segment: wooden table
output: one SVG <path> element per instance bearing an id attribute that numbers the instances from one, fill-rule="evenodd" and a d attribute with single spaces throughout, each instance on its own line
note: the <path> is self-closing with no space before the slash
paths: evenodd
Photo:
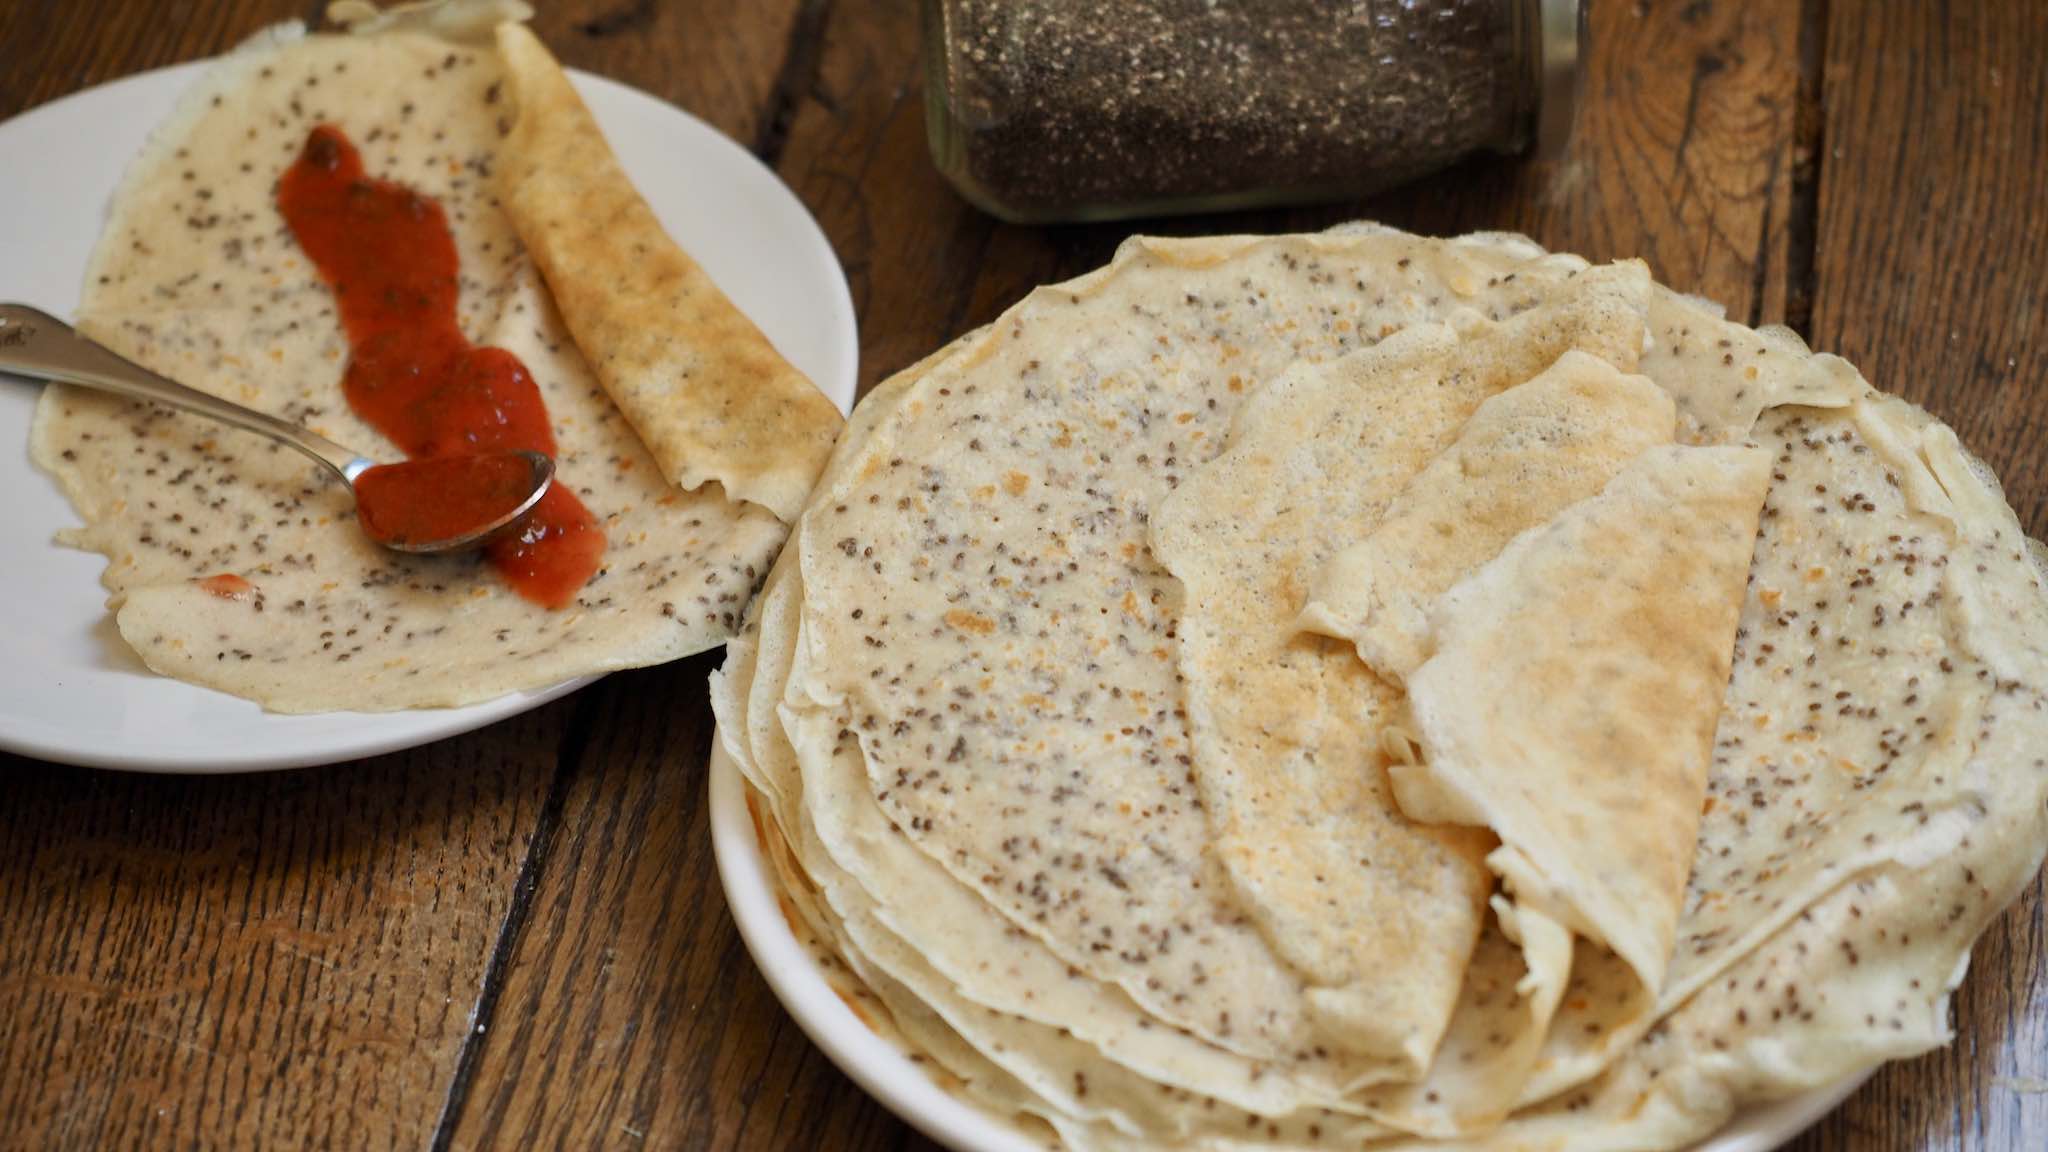
<path id="1" fill-rule="evenodd" d="M 926 1146 L 831 1067 L 784 1014 L 746 956 L 719 892 L 705 825 L 709 655 L 614 677 L 526 716 L 428 748 L 337 767 L 241 778 L 148 778 L 11 760 L 0 799 L 0 1145 L 18 1147 L 662 1147 L 778 1149 Z M 1948 420 L 1999 470 L 2030 533 L 2048 536 L 2048 10 L 2036 3 L 1593 1 L 1593 48 L 1578 135 L 1563 161 L 1543 168 L 1481 163 L 1365 205 L 1158 224 L 1169 232 L 1306 229 L 1361 215 L 1432 233 L 1511 228 L 1594 258 L 1645 256 L 1663 281 L 1725 301 L 1734 318 L 1787 324 Z M 1034 285 L 1095 267 L 1132 228 L 1028 229 L 999 225 L 954 198 L 927 161 L 913 0 L 570 0 L 548 5 L 537 25 L 565 61 L 647 89 L 704 117 L 775 166 L 823 224 L 847 269 L 860 315 L 863 388 L 1004 308 Z M 1883 1072 L 1795 1149 L 2048 1149 L 2048 953 L 2040 884 L 1986 936 L 1955 1006 L 1957 1044 Z M 216 53 L 271 21 L 317 16 L 318 0 L 225 0 L 204 4 L 0 1 L 0 117 L 125 73 Z"/>

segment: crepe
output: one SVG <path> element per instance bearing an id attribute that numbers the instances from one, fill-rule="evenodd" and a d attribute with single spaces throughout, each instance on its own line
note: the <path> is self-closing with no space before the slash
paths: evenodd
<path id="1" fill-rule="evenodd" d="M 316 123 L 336 123 L 360 146 L 370 173 L 406 183 L 445 205 L 461 263 L 460 324 L 470 340 L 511 348 L 531 370 L 555 422 L 559 475 L 599 517 L 609 543 L 602 567 L 565 610 L 549 612 L 518 597 L 476 558 L 426 559 L 381 551 L 360 535 L 347 495 L 290 450 L 217 424 L 61 387 L 45 391 L 30 438 L 33 457 L 56 478 L 86 523 L 61 538 L 109 557 L 103 577 L 123 637 L 155 671 L 247 697 L 277 711 L 376 710 L 464 704 L 585 674 L 673 659 L 719 643 L 733 631 L 786 531 L 768 511 L 732 502 L 716 489 L 677 492 L 590 375 L 493 195 L 500 137 L 491 95 L 505 83 L 494 51 L 414 34 L 304 37 L 291 28 L 264 35 L 213 68 L 186 96 L 123 180 L 89 270 L 77 326 L 127 356 L 194 387 L 279 415 L 384 460 L 400 454 L 345 404 L 338 382 L 347 351 L 329 290 L 294 244 L 274 204 L 273 187 Z M 254 586 L 236 599 L 212 595 L 194 582 L 226 572 Z"/>
<path id="2" fill-rule="evenodd" d="M 1812 353 L 1795 333 L 1778 325 L 1752 329 L 1726 320 L 1717 304 L 1659 287 L 1651 295 L 1648 314 L 1651 336 L 1639 368 L 1674 397 L 1680 415 L 1680 441 L 1695 444 L 1742 443 L 1763 411 L 1785 405 L 1825 408 L 1843 407 L 1870 390 L 1853 367 L 1836 355 Z"/>
<path id="3" fill-rule="evenodd" d="M 1447 1024 L 1485 912 L 1484 840 L 1411 824 L 1396 813 L 1377 769 L 1379 715 L 1349 657 L 1318 643 L 1288 644 L 1278 624 L 1296 609 L 1285 581 L 1308 563 L 1324 522 L 1368 515 L 1390 481 L 1430 448 L 1431 420 L 1456 420 L 1432 401 L 1454 379 L 1458 336 L 1446 325 L 1407 329 L 1368 351 L 1284 377 L 1260 390 L 1234 426 L 1226 454 L 1198 470 L 1164 502 L 1152 520 L 1152 551 L 1185 588 L 1178 631 L 1196 789 L 1210 823 L 1213 851 L 1273 950 L 1310 980 L 1309 1005 L 1323 1031 L 1409 1080 L 1426 1069 Z M 1280 478 L 1270 486 L 1247 487 L 1238 473 L 1244 465 L 1266 465 Z M 1303 437 L 1302 426 L 1345 419 L 1328 441 Z M 1318 444 L 1337 446 L 1330 458 L 1310 458 L 1300 451 Z M 1381 949 L 1417 958 L 1413 964 L 1389 965 Z M 1300 500 L 1306 484 L 1330 499 Z M 1332 696 L 1355 706 L 1334 709 Z"/>
<path id="4" fill-rule="evenodd" d="M 1142 1146 L 1136 1127 L 1202 1146 L 1226 1146 L 1253 1131 L 1273 1147 L 1311 1147 L 1318 1139 L 1340 1137 L 1354 1143 L 1386 1132 L 1359 1116 L 1303 1104 L 1285 1069 L 1263 1066 L 1152 1022 L 1116 991 L 1074 977 L 1070 969 L 892 832 L 861 784 L 865 771 L 844 738 L 843 718 L 823 713 L 794 691 L 803 658 L 801 576 L 791 551 L 774 569 L 756 606 L 756 627 L 734 642 L 727 667 L 714 677 L 712 694 L 722 733 L 748 732 L 748 739 L 725 737 L 728 750 L 773 801 L 777 827 L 799 843 L 807 876 L 823 877 L 849 924 L 860 921 L 873 953 L 852 945 L 847 957 L 886 985 L 904 988 L 897 975 L 949 1007 L 944 1019 L 928 1013 L 927 1025 L 941 1030 L 919 1046 L 964 1079 L 960 1092 L 1002 1112 L 1025 1111 L 1057 1127 L 1066 1143 L 1077 1148 L 1121 1149 Z M 855 414 L 849 433 L 864 438 L 921 367 L 878 388 Z M 1075 1086 L 1083 1086 L 1091 1107 L 1064 1113 L 1026 1083 L 1072 1104 Z M 963 1061 L 939 1055 L 963 1043 L 970 1036 L 975 1058 Z M 766 684 L 783 697 L 778 704 L 760 690 Z M 742 696 L 733 688 L 749 681 L 754 690 Z M 839 740 L 819 740 L 819 731 L 836 732 Z"/>
<path id="5" fill-rule="evenodd" d="M 1454 1147 L 1515 1152 L 1682 1148 L 1719 1128 L 1744 1105 L 1824 1085 L 1885 1060 L 1909 1057 L 1952 1040 L 1948 999 L 1965 974 L 1972 942 L 2036 875 L 2048 844 L 2048 784 L 2040 751 L 2048 742 L 2048 680 L 2037 661 L 2048 648 L 2048 580 L 1992 480 L 1961 453 L 1950 430 L 1896 399 L 1867 397 L 1845 412 L 1792 407 L 1765 414 L 1756 434 L 1773 453 L 1774 473 L 1712 772 L 1711 791 L 1660 1022 L 1599 1078 L 1518 1114 L 1493 1134 Z M 1810 575 L 1815 556 L 1855 563 L 1846 579 Z M 1911 599 L 1926 629 L 1898 634 L 1898 607 Z M 1816 680 L 1830 706 L 1807 708 Z M 1888 606 L 1884 632 L 1872 626 L 1877 605 Z"/>
<path id="6" fill-rule="evenodd" d="M 1199 468 L 1162 503 L 1150 522 L 1152 551 L 1185 588 L 1178 631 L 1196 782 L 1218 857 L 1272 947 L 1310 981 L 1309 1003 L 1327 1033 L 1415 1079 L 1427 1069 L 1450 1017 L 1478 930 L 1489 882 L 1481 863 L 1485 839 L 1416 825 L 1399 814 L 1384 786 L 1381 747 L 1400 696 L 1335 645 L 1287 635 L 1301 605 L 1299 574 L 1317 568 L 1341 533 L 1370 525 L 1489 395 L 1527 380 L 1575 347 L 1628 358 L 1641 343 L 1640 267 L 1589 271 L 1554 300 L 1498 325 L 1472 318 L 1461 333 L 1446 325 L 1418 325 L 1341 360 L 1288 373 L 1256 391 L 1239 413 L 1225 453 Z"/>
<path id="7" fill-rule="evenodd" d="M 1461 1148 L 1516 1152 L 1682 1147 L 1720 1126 L 1744 1103 L 1821 1085 L 1880 1060 L 1907 1057 L 1950 1040 L 1946 998 L 1960 978 L 1969 943 L 2037 871 L 2048 832 L 2042 816 L 2045 778 L 2022 770 L 2041 743 L 2048 706 L 2035 679 L 1984 685 L 1985 708 L 1963 757 L 1948 763 L 1956 799 L 1974 811 L 1969 835 L 1949 854 L 1911 866 L 1887 862 L 1836 885 L 1712 984 L 1682 1000 L 1675 1013 L 1593 1084 L 1521 1113 L 1490 1135 L 1453 1142 L 1384 1141 L 1376 1148 Z M 1946 449 L 1953 436 L 1936 424 L 1913 436 L 1917 414 L 1892 404 L 1880 419 L 1908 424 L 1899 434 L 1921 444 L 1953 482 L 1926 493 L 1965 509 L 1973 528 L 1957 547 L 1984 555 L 1986 572 L 1950 564 L 1945 570 L 1997 585 L 2012 602 L 2048 600 L 2037 569 L 2008 544 L 2020 537 L 1996 491 L 1965 458 Z M 1951 652 L 1966 684 L 1982 683 L 1968 672 L 1980 650 L 1993 659 L 2043 649 L 2042 614 L 1997 618 L 2000 629 L 1974 628 Z M 1793 410 L 1773 421 L 1805 425 L 1794 440 L 1814 438 L 1813 413 Z M 1823 432 L 1848 456 L 1866 458 L 1836 425 Z"/>
<path id="8" fill-rule="evenodd" d="M 849 701 L 879 804 L 922 850 L 1073 967 L 1121 988 L 1150 1014 L 1220 1046 L 1342 1087 L 1400 1074 L 1384 1060 L 1360 1059 L 1316 1031 L 1300 976 L 1242 916 L 1210 854 L 1174 687 L 1172 577 L 1144 558 L 1148 509 L 1214 446 L 1238 398 L 1293 359 L 1319 358 L 1460 306 L 1482 314 L 1526 309 L 1585 267 L 1575 260 L 1540 263 L 1511 283 L 1486 270 L 1528 263 L 1482 244 L 1437 244 L 1376 232 L 1290 239 L 1133 243 L 1106 272 L 1037 294 L 910 387 L 844 482 L 820 489 L 799 532 L 809 663 L 800 691 L 825 704 Z M 1338 303 L 1316 302 L 1314 288 L 1329 277 L 1346 286 Z M 1133 814 L 1147 822 L 1143 850 L 1124 847 Z M 1023 881 L 1040 872 L 1060 883 L 1043 893 Z"/>
<path id="9" fill-rule="evenodd" d="M 1645 377 L 1625 375 L 1604 359 L 1572 350 L 1537 377 L 1487 400 L 1461 429 L 1456 442 L 1433 458 L 1396 499 L 1378 528 L 1321 564 L 1299 618 L 1304 629 L 1353 642 L 1362 661 L 1381 676 L 1399 684 L 1430 655 L 1429 609 L 1443 592 L 1494 555 L 1521 531 L 1545 522 L 1563 508 L 1596 492 L 1643 449 L 1673 440 L 1676 416 L 1672 397 Z"/>
<path id="10" fill-rule="evenodd" d="M 1556 406 L 1518 389 L 1496 399 L 1400 498 L 1386 525 L 1320 568 L 1301 626 L 1353 641 L 1366 664 L 1398 682 L 1431 654 L 1433 644 L 1426 614 L 1443 592 L 1513 537 L 1589 494 L 1651 442 L 1670 438 L 1669 405 L 1643 395 L 1639 378 L 1633 393 L 1601 393 L 1598 405 Z M 1766 409 L 1793 402 L 1831 407 L 1847 404 L 1869 388 L 1840 358 L 1810 354 L 1794 335 L 1780 329 L 1755 332 L 1720 319 L 1717 308 L 1658 287 L 1650 298 L 1651 341 L 1641 360 L 1642 371 L 1677 404 L 1679 436 L 1692 443 L 1739 443 Z M 1562 1005 L 1522 1100 L 1539 1100 L 1592 1075 L 1654 1022 L 1660 1000 L 1658 987 L 1596 935 L 1577 947 Z M 1723 966 L 1755 943 L 1752 938 L 1701 952 Z M 1669 945 L 1654 944 L 1635 952 L 1639 964 Z M 1409 789 L 1421 815 L 1433 815 L 1427 798 Z M 1677 999 L 1667 991 L 1661 1001 L 1667 1009 Z M 1572 611 L 1566 592 L 1557 611 Z M 1580 373 L 1602 371 L 1582 361 Z"/>
<path id="11" fill-rule="evenodd" d="M 714 482 L 733 498 L 763 506 L 785 522 L 794 520 L 842 424 L 837 410 L 767 339 L 673 240 L 626 176 L 591 116 L 554 59 L 523 24 L 506 23 L 496 33 L 513 115 L 497 172 L 507 214 L 547 281 L 566 323 L 608 394 L 673 483 L 691 492 Z"/>
<path id="12" fill-rule="evenodd" d="M 1423 760 L 1393 768 L 1393 788 L 1404 812 L 1417 819 L 1484 826 L 1502 840 L 1488 860 L 1517 906 L 1615 954 L 1627 967 L 1632 984 L 1617 989 L 1611 967 L 1601 976 L 1597 993 L 1614 1007 L 1597 1032 L 1560 1035 L 1596 1066 L 1599 1049 L 1639 1030 L 1661 991 L 1699 822 L 1710 748 L 1766 476 L 1764 455 L 1756 449 L 1664 447 L 1645 452 L 1602 491 L 1525 534 L 1442 598 L 1432 610 L 1434 654 L 1409 681 L 1409 702 Z M 1578 1062 L 1552 1052 L 1547 1064 Z M 1533 1094 L 1519 1083 L 1510 1095 Z"/>
<path id="13" fill-rule="evenodd" d="M 1410 679 L 1409 703 L 1424 761 L 1395 771 L 1392 782 L 1404 810 L 1420 820 L 1489 826 L 1502 840 L 1491 862 L 1517 896 L 1562 913 L 1570 928 L 1620 954 L 1649 989 L 1661 989 L 1704 796 L 1709 756 L 1767 476 L 1767 458 L 1759 448 L 1654 448 L 1626 467 L 1602 491 L 1521 537 L 1431 609 L 1436 652 Z"/>
<path id="14" fill-rule="evenodd" d="M 1496 236 L 1447 243 L 1350 228 L 1326 236 L 1131 242 L 1107 270 L 1046 290 L 879 388 L 858 410 L 712 690 L 722 738 L 761 801 L 762 831 L 850 972 L 862 973 L 892 1030 L 965 1098 L 1075 1149 L 1680 1148 L 1745 1106 L 1944 1039 L 1943 1001 L 1969 941 L 2039 865 L 2042 817 L 2044 592 L 2010 512 L 1945 428 L 1777 336 L 1723 364 L 1697 332 L 1748 334 L 1677 296 L 1649 296 L 1678 338 L 1600 341 L 1596 366 L 1530 335 L 1601 284 L 1631 277 Z M 1486 707 L 1534 708 L 1519 670 L 1580 656 L 1566 678 L 1642 662 L 1644 622 L 1658 623 L 1657 659 L 1618 678 L 1638 729 L 1661 715 L 1666 740 L 1626 758 L 1670 775 L 1640 803 L 1643 825 L 1525 858 L 1511 845 L 1494 858 L 1514 879 L 1467 921 L 1476 936 L 1427 1067 L 1408 1077 L 1343 1045 L 1310 966 L 1341 951 L 1343 916 L 1304 926 L 1284 951 L 1256 901 L 1297 893 L 1238 881 L 1202 790 L 1197 679 L 1257 669 L 1262 653 L 1304 647 L 1346 669 L 1269 712 L 1275 731 L 1312 740 L 1398 716 L 1384 753 L 1419 792 L 1433 766 L 1498 762 L 1508 725 L 1483 723 Z M 1330 552 L 1371 537 L 1418 558 L 1426 643 L 1399 683 L 1370 673 L 1352 645 L 1298 635 L 1294 616 Z M 1426 425 L 1412 367 L 1520 325 L 1527 361 Z M 1544 695 L 1542 763 L 1562 772 L 1599 711 L 1569 686 Z M 1358 814 L 1334 805 L 1250 846 L 1307 859 Z M 1617 823 L 1615 805 L 1570 778 L 1526 807 Z M 1819 724 L 1809 679 L 1893 693 Z M 1432 513 L 1501 518 L 1458 549 L 1430 550 Z M 1551 879 L 1630 843 L 1642 852 L 1567 892 Z M 1914 600 L 1906 650 L 1883 644 L 1873 610 Z M 1883 771 L 1817 771 L 1829 746 L 1856 763 L 1898 748 Z M 1416 699 L 1452 700 L 1446 668 L 1479 689 L 1423 721 Z M 1931 735 L 1903 743 L 1885 729 L 1926 709 Z M 1935 700 L 1925 670 L 1945 659 L 1958 692 Z M 1785 383 L 1752 409 L 1746 367 Z M 1302 777 L 1250 756 L 1249 769 L 1292 788 Z M 1814 513 L 1819 483 L 1858 516 Z M 1643 887 L 1605 902 L 1575 897 L 1609 883 Z M 1821 555 L 1842 557 L 1793 595 Z M 1384 975 L 1417 986 L 1393 954 Z"/>
<path id="15" fill-rule="evenodd" d="M 979 1098 L 986 1098 L 990 1071 L 1001 1072 L 997 1099 L 1046 1116 L 1081 1146 L 1098 1146 L 1120 1130 L 1104 1116 L 1144 1115 L 1153 1128 L 1182 1132 L 1242 1132 L 1251 1116 L 1240 1105 L 1293 1116 L 1294 1126 L 1325 1125 L 1363 1137 L 1379 1131 L 1364 1121 L 1301 1107 L 1300 1091 L 1280 1069 L 1267 1069 L 1179 1032 L 1156 1027 L 1116 990 L 1069 978 L 1066 965 L 1006 922 L 927 857 L 887 831 L 888 823 L 863 787 L 865 770 L 841 739 L 818 739 L 818 732 L 842 733 L 841 717 L 825 714 L 792 691 L 803 658 L 801 576 L 790 552 L 775 568 L 756 606 L 756 628 L 735 642 L 727 668 L 714 677 L 712 695 L 728 750 L 769 800 L 778 824 L 798 846 L 809 875 L 821 877 L 848 921 L 860 920 L 874 954 L 853 950 L 886 981 L 905 980 L 948 1005 L 948 1017 L 983 1051 Z M 1049 1107 L 1027 1081 L 1071 1102 L 1076 1042 L 1114 1063 L 1084 1073 L 1089 1099 L 1103 1103 L 1105 1132 Z M 878 388 L 856 414 L 849 432 L 862 439 L 895 403 L 908 374 Z M 803 760 L 791 739 L 808 729 Z M 1119 1063 L 1143 1072 L 1142 1081 L 1120 1073 Z M 1215 1096 L 1171 1087 L 1175 1084 L 1200 1085 Z"/>
<path id="16" fill-rule="evenodd" d="M 1426 658 L 1427 610 L 1438 596 L 1520 532 L 1595 491 L 1640 450 L 1680 434 L 1686 443 L 1737 443 L 1747 437 L 1761 412 L 1778 406 L 1842 407 L 1870 389 L 1840 357 L 1811 354 L 1793 333 L 1781 328 L 1750 329 L 1723 320 L 1717 306 L 1653 285 L 1648 306 L 1650 338 L 1641 358 L 1642 377 L 1626 378 L 1603 360 L 1581 355 L 1555 369 L 1557 377 L 1492 400 L 1399 500 L 1373 538 L 1349 546 L 1318 571 L 1300 622 L 1304 629 L 1355 642 L 1361 658 L 1383 676 L 1401 680 Z"/>

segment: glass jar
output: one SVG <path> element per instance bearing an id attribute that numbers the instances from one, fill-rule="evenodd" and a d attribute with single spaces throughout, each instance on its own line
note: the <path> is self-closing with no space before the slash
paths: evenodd
<path id="1" fill-rule="evenodd" d="M 923 0 L 927 133 L 937 166 L 965 198 L 998 217 L 1019 222 L 1094 220 L 1354 198 L 1443 167 L 1483 149 L 1505 154 L 1556 147 L 1569 132 L 1583 26 L 1580 0 Z"/>

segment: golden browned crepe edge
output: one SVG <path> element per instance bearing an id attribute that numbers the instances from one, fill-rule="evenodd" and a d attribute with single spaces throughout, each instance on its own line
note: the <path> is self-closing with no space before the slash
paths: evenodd
<path id="1" fill-rule="evenodd" d="M 842 421 L 834 405 L 776 351 L 769 341 L 667 233 L 625 174 L 590 113 L 547 48 L 523 25 L 507 22 L 496 32 L 514 111 L 498 174 L 506 211 L 540 269 L 573 337 L 612 399 L 653 454 L 667 479 L 688 491 L 717 482 L 730 497 L 764 506 L 786 523 L 794 521 L 830 452 Z"/>

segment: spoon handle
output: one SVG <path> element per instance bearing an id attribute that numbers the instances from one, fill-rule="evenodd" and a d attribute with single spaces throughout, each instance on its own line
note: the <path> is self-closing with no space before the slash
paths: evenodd
<path id="1" fill-rule="evenodd" d="M 45 381 L 77 385 L 157 403 L 210 418 L 275 439 L 321 463 L 350 483 L 373 462 L 308 430 L 179 383 L 151 371 L 76 333 L 69 325 L 37 309 L 17 303 L 0 303 L 0 371 Z"/>

